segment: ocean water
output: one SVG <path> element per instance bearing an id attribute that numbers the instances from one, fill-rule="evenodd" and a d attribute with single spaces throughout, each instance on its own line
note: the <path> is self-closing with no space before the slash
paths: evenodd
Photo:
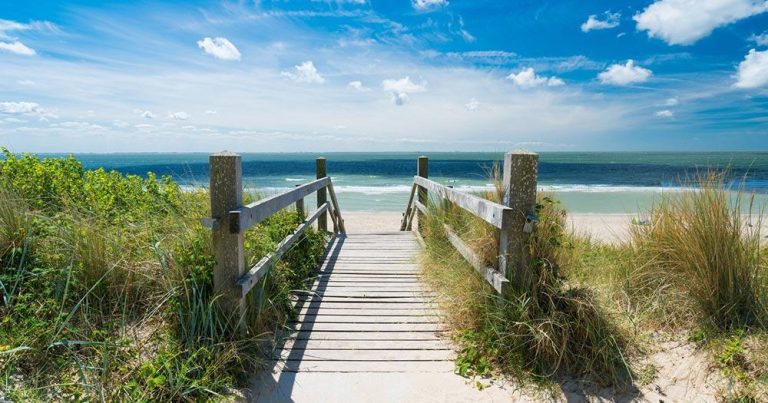
<path id="1" fill-rule="evenodd" d="M 572 213 L 632 213 L 645 210 L 664 192 L 677 192 L 686 178 L 706 169 L 729 169 L 734 182 L 743 186 L 747 191 L 756 193 L 761 202 L 768 200 L 768 152 L 553 152 L 540 154 L 539 173 L 539 191 L 553 192 Z M 325 153 L 328 172 L 332 178 L 343 211 L 403 211 L 407 201 L 418 153 Z M 160 175 L 170 175 L 184 186 L 206 186 L 208 182 L 208 155 L 197 153 L 134 153 L 128 154 L 78 154 L 74 155 L 88 168 L 114 169 L 124 173 L 143 175 L 150 171 Z M 279 192 L 314 179 L 315 159 L 318 155 L 299 153 L 242 154 L 244 183 L 249 190 L 264 194 Z M 491 189 L 488 172 L 504 157 L 501 153 L 428 153 L 430 179 L 468 191 Z"/>

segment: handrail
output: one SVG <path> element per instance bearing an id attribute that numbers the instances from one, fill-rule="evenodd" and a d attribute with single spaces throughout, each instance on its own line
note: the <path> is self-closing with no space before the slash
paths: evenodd
<path id="1" fill-rule="evenodd" d="M 285 237 L 277 246 L 275 251 L 267 254 L 246 273 L 239 279 L 237 283 L 241 290 L 241 295 L 244 298 L 252 288 L 272 267 L 283 255 L 304 233 L 320 216 L 324 212 L 330 208 L 330 204 L 326 202 L 324 205 L 319 208 L 301 224 L 297 228 L 294 232 Z"/>
<path id="2" fill-rule="evenodd" d="M 250 228 L 299 200 L 319 190 L 327 187 L 331 185 L 331 181 L 330 177 L 324 177 L 285 192 L 262 199 L 237 209 L 229 211 L 230 233 L 240 233 Z"/>
<path id="3" fill-rule="evenodd" d="M 413 180 L 415 184 L 424 188 L 442 198 L 448 200 L 499 229 L 503 228 L 511 223 L 512 209 L 497 203 L 466 193 L 461 192 L 430 180 L 416 175 Z"/>
<path id="4" fill-rule="evenodd" d="M 420 236 L 424 227 L 422 219 L 430 213 L 426 205 L 430 196 L 449 201 L 478 218 L 499 229 L 498 260 L 498 267 L 489 267 L 447 224 L 443 224 L 444 233 L 450 243 L 457 251 L 497 292 L 504 295 L 511 279 L 515 279 L 517 286 L 526 278 L 524 272 L 527 266 L 528 254 L 526 246 L 527 240 L 537 220 L 535 212 L 536 206 L 536 192 L 538 165 L 538 155 L 524 151 L 505 153 L 503 177 L 504 187 L 503 205 L 471 194 L 462 192 L 428 179 L 428 158 L 423 156 L 418 158 L 417 171 L 400 228 L 410 232 L 414 215 L 418 215 L 420 221 L 416 233 Z M 415 193 L 419 195 L 418 199 L 414 198 Z"/>
<path id="5" fill-rule="evenodd" d="M 211 218 L 203 219 L 203 224 L 212 230 L 213 246 L 216 262 L 214 269 L 214 291 L 221 296 L 216 302 L 225 309 L 235 311 L 242 321 L 246 312 L 246 296 L 258 282 L 292 246 L 297 243 L 314 222 L 318 222 L 318 230 L 326 231 L 326 216 L 330 214 L 334 224 L 334 234 L 346 232 L 331 178 L 325 174 L 325 158 L 318 158 L 317 179 L 281 193 L 242 206 L 242 171 L 241 156 L 225 151 L 210 156 L 210 182 Z M 255 265 L 246 271 L 244 255 L 244 232 L 278 212 L 294 204 L 300 215 L 304 215 L 304 198 L 318 191 L 318 208 L 298 225 L 293 232 L 280 241 L 273 252 L 267 254 Z M 331 196 L 330 203 L 319 196 L 327 189 Z"/>

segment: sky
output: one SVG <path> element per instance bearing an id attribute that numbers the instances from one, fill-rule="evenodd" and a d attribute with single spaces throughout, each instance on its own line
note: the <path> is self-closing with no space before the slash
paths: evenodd
<path id="1" fill-rule="evenodd" d="M 538 151 L 583 151 L 768 150 L 768 0 L 647 0 L 643 1 L 537 0 L 399 0 L 213 1 L 5 0 L 0 3 L 0 144 L 18 152 L 211 152 L 226 149 L 241 152 L 394 151 L 503 151 L 522 148 Z"/>

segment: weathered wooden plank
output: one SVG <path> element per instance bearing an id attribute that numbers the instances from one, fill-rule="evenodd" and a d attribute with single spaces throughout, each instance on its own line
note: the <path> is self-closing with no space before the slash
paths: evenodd
<path id="1" fill-rule="evenodd" d="M 331 181 L 329 177 L 321 178 L 290 190 L 255 202 L 234 210 L 229 211 L 230 232 L 234 233 L 238 233 L 246 230 L 257 224 L 279 211 L 294 203 L 298 200 L 326 187 Z"/>
<path id="2" fill-rule="evenodd" d="M 506 223 L 511 222 L 512 209 L 479 197 L 452 189 L 427 179 L 415 175 L 414 180 L 416 184 L 428 190 L 441 198 L 446 199 L 476 216 L 482 219 L 497 228 L 502 228 Z"/>
<path id="3" fill-rule="evenodd" d="M 389 315 L 385 316 L 375 316 L 367 315 L 363 316 L 352 314 L 343 315 L 337 314 L 330 315 L 328 314 L 316 314 L 310 313 L 308 314 L 302 314 L 297 317 L 297 322 L 304 323 L 310 322 L 313 323 L 324 323 L 328 322 L 341 323 L 370 323 L 374 321 L 378 323 L 398 323 L 402 324 L 409 323 L 440 323 L 439 318 L 435 316 L 393 316 Z"/>
<path id="4" fill-rule="evenodd" d="M 392 302 L 384 304 L 374 302 L 358 301 L 345 301 L 341 302 L 335 301 L 318 301 L 306 302 L 302 305 L 302 309 L 325 309 L 352 310 L 391 311 L 402 310 L 428 310 L 437 311 L 438 305 L 434 302 L 427 303 L 401 302 Z"/>
<path id="5" fill-rule="evenodd" d="M 380 309 L 375 309 L 356 307 L 350 308 L 327 307 L 322 305 L 315 307 L 305 306 L 299 311 L 299 315 L 339 315 L 343 316 L 347 315 L 368 316 L 380 317 L 387 316 L 414 316 L 433 317 L 437 318 L 441 317 L 436 308 L 420 307 L 416 307 L 409 309 L 388 309 L 384 312 Z"/>
<path id="6" fill-rule="evenodd" d="M 327 283 L 321 283 L 321 288 L 326 291 L 346 292 L 369 291 L 400 291 L 417 292 L 421 291 L 426 292 L 431 290 L 423 285 L 416 282 L 412 283 L 396 283 L 382 284 L 370 282 L 366 283 L 333 282 L 332 282 Z"/>
<path id="7" fill-rule="evenodd" d="M 403 231 L 407 229 L 410 219 L 413 207 L 412 206 L 412 202 L 413 202 L 417 187 L 415 183 L 412 185 L 407 205 L 406 210 L 401 221 L 401 225 L 400 230 Z"/>
<path id="8" fill-rule="evenodd" d="M 316 330 L 312 331 L 302 329 L 291 333 L 291 337 L 296 340 L 357 340 L 361 341 L 370 340 L 433 340 L 437 339 L 436 334 L 445 334 L 445 332 L 421 331 L 397 331 L 383 332 L 379 331 L 373 332 L 349 332 L 327 331 Z"/>
<path id="9" fill-rule="evenodd" d="M 381 332 L 437 332 L 445 330 L 444 325 L 437 323 L 378 323 L 374 322 L 368 323 L 330 323 L 320 322 L 316 323 L 310 322 L 304 322 L 296 326 L 296 330 L 310 330 L 313 332 L 321 331 L 334 332 L 354 332 L 358 333 Z"/>
<path id="10" fill-rule="evenodd" d="M 264 257 L 246 273 L 240 279 L 237 283 L 240 288 L 242 297 L 245 297 L 252 288 L 269 270 L 295 242 L 299 240 L 304 233 L 319 216 L 329 207 L 327 203 L 316 211 L 300 225 L 297 228 L 294 232 L 283 239 L 277 246 L 275 251 L 268 254 Z"/>
<path id="11" fill-rule="evenodd" d="M 438 339 L 424 340 L 320 340 L 290 340 L 286 342 L 284 350 L 297 349 L 303 349 L 320 350 L 324 349 L 343 350 L 409 350 L 413 349 L 422 350 L 450 350 L 451 346 L 444 341 Z"/>
<path id="12" fill-rule="evenodd" d="M 334 209 L 334 214 L 337 219 L 337 224 L 339 229 L 342 233 L 346 233 L 346 229 L 344 223 L 341 213 L 338 201 L 337 202 L 336 194 L 334 190 L 332 182 L 329 182 L 328 189 Z"/>
<path id="13" fill-rule="evenodd" d="M 290 361 L 278 364 L 283 371 L 288 372 L 326 372 L 349 373 L 361 372 L 376 373 L 439 373 L 452 372 L 455 366 L 452 360 L 446 361 L 412 361 L 408 362 L 398 361 L 370 361 L 366 362 L 344 361 L 307 361 L 303 362 L 295 361 Z"/>
<path id="14" fill-rule="evenodd" d="M 450 242 L 463 258 L 474 267 L 487 282 L 499 293 L 504 295 L 509 282 L 502 273 L 495 269 L 485 265 L 481 258 L 452 231 L 449 226 L 444 225 L 445 232 Z"/>
<path id="15" fill-rule="evenodd" d="M 295 350 L 276 352 L 272 355 L 272 359 L 279 359 L 287 362 L 294 361 L 308 362 L 311 361 L 339 361 L 354 362 L 377 361 L 395 361 L 399 362 L 408 361 L 438 361 L 451 360 L 455 358 L 455 352 L 446 349 L 438 350 L 433 349 L 427 350 L 383 350 L 379 349 L 375 350 L 350 350 L 340 349 L 336 350 L 324 349 L 298 349 Z"/>

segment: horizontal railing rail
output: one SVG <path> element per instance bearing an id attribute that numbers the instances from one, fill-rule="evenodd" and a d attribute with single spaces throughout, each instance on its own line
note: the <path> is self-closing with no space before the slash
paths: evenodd
<path id="1" fill-rule="evenodd" d="M 411 231 L 415 216 L 418 220 L 417 234 L 422 235 L 424 226 L 423 221 L 430 212 L 427 205 L 430 196 L 438 201 L 437 205 L 447 201 L 491 225 L 499 230 L 498 267 L 489 265 L 466 243 L 460 238 L 448 224 L 443 223 L 444 234 L 453 247 L 498 293 L 504 295 L 511 281 L 520 276 L 526 265 L 527 255 L 525 245 L 537 219 L 535 214 L 538 155 L 526 152 L 514 152 L 505 154 L 503 179 L 504 183 L 503 205 L 468 193 L 462 192 L 428 179 L 428 161 L 426 157 L 419 157 L 417 174 L 414 178 L 407 206 L 401 222 L 400 230 Z"/>
<path id="2" fill-rule="evenodd" d="M 283 256 L 293 246 L 300 241 L 308 229 L 316 223 L 319 231 L 327 231 L 327 217 L 330 216 L 333 226 L 333 235 L 344 234 L 346 230 L 331 178 L 326 175 L 325 158 L 317 158 L 317 179 L 289 190 L 262 199 L 246 205 L 242 205 L 242 189 L 241 156 L 227 152 L 223 152 L 210 156 L 210 176 L 211 218 L 203 220 L 205 225 L 212 229 L 216 263 L 214 270 L 214 291 L 220 295 L 219 303 L 239 313 L 241 319 L 245 317 L 245 298 L 253 288 Z M 245 271 L 244 244 L 244 232 L 267 219 L 278 212 L 293 205 L 299 214 L 304 217 L 304 197 L 317 193 L 317 209 L 306 217 L 293 231 L 279 242 L 274 250 L 263 257 L 249 270 Z M 330 202 L 326 199 L 330 194 Z"/>

